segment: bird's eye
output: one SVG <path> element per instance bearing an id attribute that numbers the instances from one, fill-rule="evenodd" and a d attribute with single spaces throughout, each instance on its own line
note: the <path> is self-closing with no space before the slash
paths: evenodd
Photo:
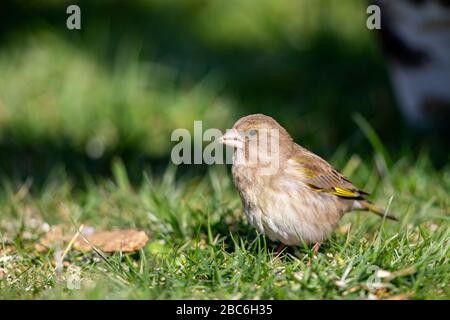
<path id="1" fill-rule="evenodd" d="M 252 130 L 249 130 L 247 134 L 248 134 L 249 137 L 253 137 L 257 135 L 257 131 L 254 129 L 250 129 Z"/>

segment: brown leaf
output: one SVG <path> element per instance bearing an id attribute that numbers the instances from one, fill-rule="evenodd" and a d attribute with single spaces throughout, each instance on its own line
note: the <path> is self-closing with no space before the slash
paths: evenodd
<path id="1" fill-rule="evenodd" d="M 85 227 L 82 232 L 84 239 L 82 236 L 78 236 L 73 243 L 73 247 L 80 251 L 86 252 L 92 249 L 92 245 L 105 252 L 116 252 L 120 251 L 125 252 L 131 252 L 136 251 L 143 247 L 148 242 L 148 237 L 145 232 L 132 229 L 105 231 L 95 231 L 89 227 Z M 61 225 L 57 225 L 52 227 L 50 231 L 42 237 L 39 243 L 35 245 L 35 249 L 40 252 L 42 252 L 55 247 L 63 248 L 70 241 L 77 231 L 67 226 Z M 86 243 L 85 237 L 88 241 Z"/>
<path id="2" fill-rule="evenodd" d="M 89 243 L 86 242 L 82 237 L 78 237 L 74 244 L 74 248 L 80 251 L 89 251 L 92 249 L 92 245 L 105 252 L 131 252 L 139 250 L 146 244 L 149 239 L 145 232 L 131 229 L 127 229 L 123 230 L 103 231 L 93 233 L 92 235 L 85 236 Z"/>
<path id="3" fill-rule="evenodd" d="M 62 247 L 64 243 L 70 241 L 70 231 L 68 227 L 63 225 L 56 225 L 51 227 L 50 231 L 48 232 L 41 238 L 39 243 L 35 245 L 35 249 L 39 252 L 43 252 L 49 249 L 57 246 Z"/>

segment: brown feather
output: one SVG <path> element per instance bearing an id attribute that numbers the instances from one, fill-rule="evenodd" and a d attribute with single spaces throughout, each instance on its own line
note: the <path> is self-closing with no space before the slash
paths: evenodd
<path id="1" fill-rule="evenodd" d="M 316 191 L 331 193 L 339 197 L 356 200 L 365 199 L 369 194 L 357 188 L 351 183 L 349 179 L 335 169 L 327 162 L 318 156 L 312 153 L 306 149 L 296 144 L 297 147 L 294 154 L 294 160 L 299 163 L 308 177 L 306 184 Z"/>

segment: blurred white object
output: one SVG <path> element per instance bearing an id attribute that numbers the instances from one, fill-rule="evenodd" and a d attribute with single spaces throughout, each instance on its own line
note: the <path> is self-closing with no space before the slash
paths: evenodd
<path id="1" fill-rule="evenodd" d="M 390 60 L 390 72 L 395 93 L 399 104 L 408 122 L 414 126 L 424 128 L 439 125 L 447 125 L 450 113 L 450 0 L 376 0 L 372 2 L 381 7 L 381 36 L 384 49 Z"/>

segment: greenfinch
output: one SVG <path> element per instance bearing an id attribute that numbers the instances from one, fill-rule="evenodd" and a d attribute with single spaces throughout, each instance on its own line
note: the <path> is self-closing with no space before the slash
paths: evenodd
<path id="1" fill-rule="evenodd" d="M 250 224 L 273 241 L 278 241 L 285 245 L 319 244 L 328 238 L 346 212 L 357 210 L 366 210 L 395 221 L 396 218 L 387 214 L 384 210 L 367 200 L 368 194 L 354 186 L 351 181 L 320 157 L 295 143 L 286 130 L 271 117 L 260 114 L 256 114 L 241 118 L 219 139 L 220 143 L 234 148 L 232 171 L 234 182 L 241 198 L 245 214 Z"/>

